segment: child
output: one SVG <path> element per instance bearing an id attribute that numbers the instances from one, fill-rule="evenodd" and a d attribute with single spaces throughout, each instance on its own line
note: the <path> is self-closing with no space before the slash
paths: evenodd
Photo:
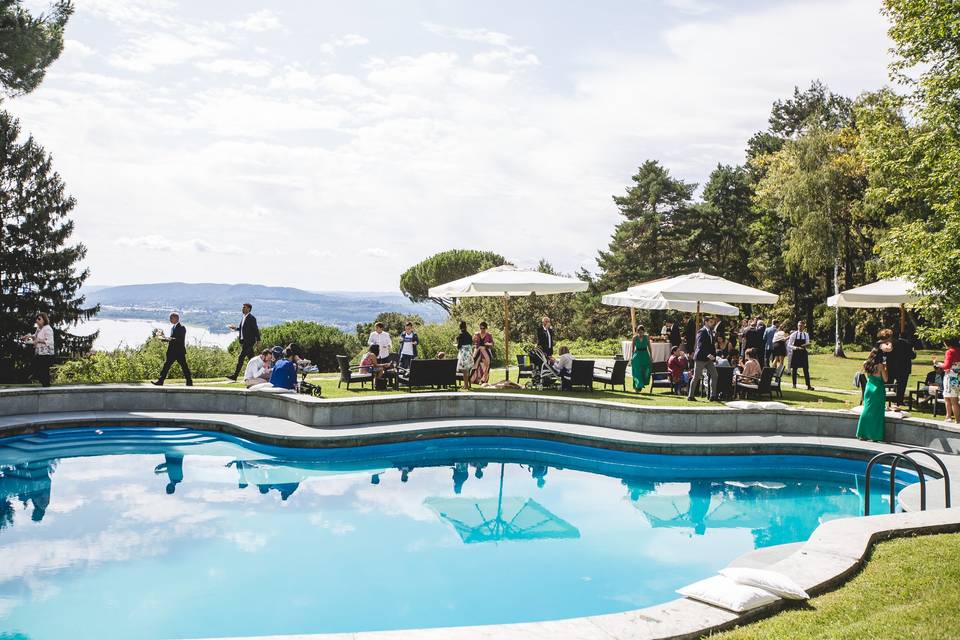
<path id="1" fill-rule="evenodd" d="M 685 353 L 682 348 L 675 346 L 671 348 L 671 354 L 667 362 L 667 366 L 672 384 L 672 392 L 678 394 L 682 393 L 682 389 L 686 382 L 687 370 L 689 364 Z"/>

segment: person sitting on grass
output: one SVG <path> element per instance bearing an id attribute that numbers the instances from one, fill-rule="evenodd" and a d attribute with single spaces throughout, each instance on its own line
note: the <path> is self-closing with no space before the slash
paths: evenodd
<path id="1" fill-rule="evenodd" d="M 273 349 L 264 349 L 258 356 L 251 358 L 247 364 L 244 375 L 244 383 L 247 388 L 260 384 L 269 382 L 272 371 L 272 366 L 275 360 L 274 351 L 278 351 L 282 357 L 282 350 L 279 346 Z"/>

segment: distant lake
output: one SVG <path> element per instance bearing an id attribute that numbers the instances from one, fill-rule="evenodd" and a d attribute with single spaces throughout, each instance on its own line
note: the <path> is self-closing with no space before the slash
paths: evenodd
<path id="1" fill-rule="evenodd" d="M 158 322 L 139 320 L 96 319 L 78 324 L 76 328 L 71 328 L 69 332 L 79 335 L 89 335 L 97 331 L 101 332 L 93 345 L 95 350 L 108 351 L 123 346 L 135 347 L 144 343 L 150 336 L 153 330 L 158 328 L 169 334 L 170 326 L 169 322 Z M 237 335 L 233 332 L 223 333 L 213 333 L 204 328 L 185 324 L 187 331 L 187 344 L 227 347 Z"/>

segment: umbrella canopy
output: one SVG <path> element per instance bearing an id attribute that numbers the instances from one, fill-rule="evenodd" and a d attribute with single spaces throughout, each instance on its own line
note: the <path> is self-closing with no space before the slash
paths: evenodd
<path id="1" fill-rule="evenodd" d="M 903 278 L 889 278 L 845 291 L 828 298 L 827 305 L 834 307 L 867 308 L 894 308 L 915 302 L 919 297 L 911 292 L 915 287 L 913 282 Z"/>
<path id="2" fill-rule="evenodd" d="M 601 300 L 603 304 L 611 306 L 629 307 L 635 309 L 658 310 L 671 310 L 689 312 L 696 312 L 698 304 L 694 301 L 682 300 L 671 300 L 662 296 L 650 297 L 637 297 L 630 290 L 604 295 Z M 739 308 L 722 302 L 705 302 L 700 304 L 700 312 L 717 315 L 735 316 L 739 315 Z"/>
<path id="3" fill-rule="evenodd" d="M 517 386 L 509 382 L 509 298 L 513 296 L 544 295 L 582 292 L 588 288 L 588 284 L 581 280 L 541 272 L 536 270 L 519 268 L 512 265 L 501 265 L 464 278 L 430 288 L 427 295 L 432 298 L 500 297 L 504 299 L 504 345 L 506 377 L 505 386 Z"/>
<path id="4" fill-rule="evenodd" d="M 430 288 L 428 293 L 429 297 L 446 298 L 477 297 L 526 296 L 532 294 L 543 295 L 582 292 L 588 288 L 587 283 L 577 279 L 544 273 L 530 269 L 523 269 L 510 265 L 501 265 L 464 278 Z"/>
<path id="5" fill-rule="evenodd" d="M 683 300 L 703 303 L 710 302 L 775 304 L 778 299 L 777 295 L 716 276 L 699 272 L 679 276 L 654 280 L 631 287 L 627 290 L 634 296 L 645 298 L 655 298 L 659 296 L 671 300 Z"/>

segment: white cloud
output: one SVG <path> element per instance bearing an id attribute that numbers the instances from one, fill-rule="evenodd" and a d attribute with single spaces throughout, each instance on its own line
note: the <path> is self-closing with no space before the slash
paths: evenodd
<path id="1" fill-rule="evenodd" d="M 393 257 L 395 254 L 385 249 L 378 247 L 374 247 L 370 248 L 364 248 L 359 252 L 362 256 L 380 259 L 385 259 Z"/>
<path id="2" fill-rule="evenodd" d="M 225 58 L 221 58 L 213 60 L 198 62 L 196 66 L 201 69 L 215 73 L 224 73 L 251 77 L 255 78 L 264 77 L 270 74 L 271 70 L 270 64 L 262 61 Z"/>
<path id="3" fill-rule="evenodd" d="M 665 0 L 665 4 L 670 7 L 685 13 L 696 15 L 707 13 L 714 10 L 716 6 L 714 3 L 703 0 Z"/>
<path id="4" fill-rule="evenodd" d="M 87 244 L 94 277 L 107 283 L 156 279 L 155 252 L 177 252 L 167 277 L 238 280 L 247 256 L 266 234 L 301 247 L 286 261 L 264 258 L 256 272 L 257 281 L 310 288 L 384 289 L 395 286 L 402 269 L 436 251 L 466 245 L 496 250 L 523 263 L 535 262 L 529 238 L 541 237 L 543 217 L 550 219 L 549 258 L 564 272 L 588 265 L 619 220 L 609 195 L 621 192 L 640 161 L 657 157 L 678 177 L 702 182 L 717 163 L 741 163 L 746 139 L 765 126 L 771 103 L 818 77 L 845 95 L 881 86 L 886 78 L 887 25 L 871 2 L 839 0 L 713 12 L 708 18 L 681 14 L 646 33 L 644 47 L 628 51 L 596 38 L 575 50 L 576 64 L 565 65 L 556 47 L 528 48 L 520 36 L 491 30 L 428 26 L 436 51 L 414 36 L 367 44 L 361 56 L 317 56 L 314 42 L 287 23 L 292 46 L 254 54 L 256 35 L 183 19 L 184 27 L 148 30 L 128 17 L 114 40 L 74 36 L 96 44 L 99 55 L 70 61 L 69 73 L 54 66 L 41 89 L 5 104 L 53 154 L 70 192 L 77 196 L 77 236 Z M 273 66 L 275 76 L 238 73 L 229 61 L 251 58 Z M 352 257 L 350 270 L 311 270 L 318 258 Z M 103 63 L 110 57 L 142 72 L 130 75 Z M 173 237 L 167 225 L 187 230 L 185 239 Z M 338 36 L 343 47 L 359 40 Z M 196 71 L 210 64 L 219 74 Z M 168 13 L 179 20 L 185 7 Z"/>
<path id="5" fill-rule="evenodd" d="M 281 74 L 274 77 L 270 83 L 270 88 L 274 89 L 291 91 L 302 90 L 311 90 L 319 87 L 319 79 L 309 72 L 296 65 L 288 65 Z"/>
<path id="6" fill-rule="evenodd" d="M 539 65 L 540 61 L 527 47 L 515 45 L 509 35 L 481 28 L 460 28 L 441 25 L 427 22 L 423 24 L 424 28 L 431 33 L 444 37 L 451 38 L 493 46 L 497 48 L 473 55 L 473 61 L 477 64 L 483 66 L 490 66 L 500 63 L 516 68 Z"/>
<path id="7" fill-rule="evenodd" d="M 120 246 L 164 252 L 186 252 L 207 253 L 231 255 L 240 255 L 244 253 L 243 248 L 233 245 L 227 245 L 213 244 L 204 240 L 194 239 L 179 241 L 174 241 L 156 233 L 143 236 L 132 237 L 124 236 L 118 238 L 115 243 Z"/>
<path id="8" fill-rule="evenodd" d="M 264 32 L 278 29 L 282 26 L 279 18 L 274 12 L 268 9 L 263 9 L 247 15 L 243 19 L 230 23 L 232 27 L 252 32 Z"/>
<path id="9" fill-rule="evenodd" d="M 177 4 L 172 0 L 85 0 L 76 7 L 79 11 L 84 12 L 88 11 L 106 18 L 111 21 L 122 24 L 138 24 L 149 23 L 161 25 L 169 25 L 174 22 L 173 13 Z"/>
<path id="10" fill-rule="evenodd" d="M 151 72 L 160 67 L 181 64 L 195 60 L 213 57 L 226 50 L 232 48 L 230 44 L 202 33 L 178 34 L 167 32 L 152 32 L 139 35 L 128 41 L 108 58 L 111 65 L 127 70 L 138 72 Z"/>
<path id="11" fill-rule="evenodd" d="M 338 48 L 347 48 L 361 46 L 369 44 L 370 40 L 361 35 L 350 33 L 337 37 L 330 41 L 320 44 L 320 50 L 324 53 L 330 55 L 334 54 Z"/>
<path id="12" fill-rule="evenodd" d="M 95 53 L 94 49 L 80 41 L 71 39 L 64 39 L 64 55 L 82 58 L 89 57 Z"/>

